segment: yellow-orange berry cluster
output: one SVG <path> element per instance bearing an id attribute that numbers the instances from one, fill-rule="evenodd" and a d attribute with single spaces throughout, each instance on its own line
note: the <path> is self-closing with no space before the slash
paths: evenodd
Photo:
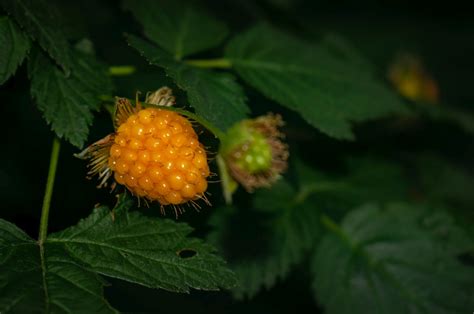
<path id="1" fill-rule="evenodd" d="M 114 139 L 114 143 L 110 149 L 109 166 L 114 172 L 115 180 L 120 184 L 124 185 L 135 195 L 154 201 L 158 201 L 163 205 L 173 204 L 177 205 L 202 197 L 207 188 L 207 178 L 210 174 L 205 149 L 199 141 L 196 133 L 187 119 L 172 111 L 153 108 L 146 108 L 132 115 L 123 123 L 119 126 Z"/>

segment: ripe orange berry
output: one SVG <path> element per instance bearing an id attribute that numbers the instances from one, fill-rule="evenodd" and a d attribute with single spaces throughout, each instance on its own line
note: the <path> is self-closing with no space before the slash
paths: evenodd
<path id="1" fill-rule="evenodd" d="M 100 182 L 98 187 L 107 187 L 109 178 L 115 178 L 112 189 L 118 184 L 125 186 L 137 197 L 159 202 L 162 210 L 164 205 L 173 205 L 176 214 L 183 212 L 179 205 L 189 202 L 193 207 L 198 208 L 194 200 L 201 199 L 210 205 L 205 195 L 207 188 L 207 178 L 210 174 L 206 152 L 191 124 L 188 119 L 173 111 L 154 107 L 143 109 L 139 101 L 134 108 L 127 98 L 117 98 L 114 119 L 115 132 L 92 144 L 76 156 L 82 159 L 90 159 L 88 176 L 97 175 Z M 147 103 L 159 106 L 172 106 L 176 101 L 169 88 L 164 87 L 147 96 Z"/>
<path id="2" fill-rule="evenodd" d="M 198 137 L 189 121 L 185 118 L 174 112 L 157 108 L 147 108 L 130 115 L 118 128 L 114 142 L 110 147 L 108 163 L 111 170 L 115 172 L 114 176 L 117 183 L 124 185 L 134 194 L 152 201 L 157 201 L 164 205 L 171 204 L 178 205 L 202 197 L 207 188 L 207 179 L 209 171 L 205 149 L 199 142 Z"/>

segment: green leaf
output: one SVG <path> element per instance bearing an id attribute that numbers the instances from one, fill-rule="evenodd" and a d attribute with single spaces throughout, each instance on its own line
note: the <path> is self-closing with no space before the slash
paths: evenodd
<path id="1" fill-rule="evenodd" d="M 182 63 L 176 62 L 168 53 L 157 47 L 133 35 L 127 35 L 129 45 L 134 48 L 152 64 L 164 68 L 167 74 L 172 77 L 178 86 L 186 92 L 191 106 L 195 109 L 197 114 L 203 117 L 222 130 L 226 130 L 236 122 L 245 118 L 249 110 L 245 102 L 246 98 L 242 89 L 236 81 L 234 76 L 226 73 L 219 73 L 192 67 Z"/>
<path id="2" fill-rule="evenodd" d="M 146 36 L 158 44 L 178 60 L 185 56 L 199 52 L 217 46 L 224 40 L 228 33 L 228 29 L 224 24 L 210 16 L 199 7 L 192 6 L 188 1 L 159 1 L 147 0 L 139 1 L 125 0 L 122 5 L 128 10 L 132 12 L 135 17 L 143 26 Z"/>
<path id="3" fill-rule="evenodd" d="M 360 122 L 381 117 L 391 113 L 404 111 L 405 107 L 399 98 L 380 82 L 376 80 L 368 67 L 363 67 L 363 62 L 340 56 L 324 45 L 316 45 L 305 42 L 265 25 L 259 25 L 233 38 L 226 49 L 226 56 L 240 76 L 248 83 L 270 98 L 282 105 L 296 111 L 310 124 L 326 134 L 339 139 L 353 139 L 350 122 Z"/>
<path id="4" fill-rule="evenodd" d="M 0 17 L 0 46 L 2 49 L 0 52 L 0 85 L 7 81 L 10 76 L 14 74 L 18 66 L 20 65 L 30 49 L 30 41 L 8 17 Z"/>
<path id="5" fill-rule="evenodd" d="M 295 201 L 295 197 L 291 197 L 295 194 L 294 188 L 286 181 L 281 179 L 271 185 L 271 188 L 265 188 L 259 189 L 254 192 L 253 203 L 255 209 L 266 211 L 275 211 L 284 210 L 288 208 L 293 205 Z"/>
<path id="6" fill-rule="evenodd" d="M 0 219 L 0 270 L 0 313 L 116 313 L 102 297 L 103 283 L 96 275 L 73 262 L 63 250 L 53 246 L 47 246 L 45 250 L 44 261 L 41 260 L 40 249 L 37 243 L 22 231 L 12 224 Z"/>
<path id="7" fill-rule="evenodd" d="M 448 122 L 458 126 L 467 133 L 474 136 L 474 116 L 472 113 L 462 109 L 451 106 L 445 105 L 440 105 L 420 104 L 416 109 L 429 118 L 438 121 Z"/>
<path id="8" fill-rule="evenodd" d="M 345 161 L 345 171 L 336 175 L 328 172 L 322 172 L 305 164 L 298 159 L 294 159 L 295 163 L 295 170 L 298 178 L 300 191 L 297 197 L 298 202 L 303 202 L 307 200 L 317 204 L 318 208 L 329 214 L 333 217 L 344 215 L 348 209 L 369 202 L 377 202 L 400 201 L 408 199 L 409 186 L 405 178 L 401 167 L 393 162 L 367 157 L 353 157 Z"/>
<path id="9" fill-rule="evenodd" d="M 39 44 L 56 62 L 64 71 L 68 77 L 73 67 L 73 59 L 69 45 L 62 30 L 64 28 L 58 22 L 56 8 L 45 1 L 29 0 L 0 0 L 0 4 L 7 12 L 11 14 L 21 27 L 30 35 L 32 39 L 36 40 Z"/>
<path id="10" fill-rule="evenodd" d="M 115 312 L 102 297 L 102 288 L 104 282 L 98 274 L 121 279 L 153 288 L 159 288 L 177 292 L 188 292 L 191 288 L 205 290 L 216 290 L 233 287 L 236 282 L 235 275 L 226 266 L 224 261 L 215 254 L 215 248 L 196 238 L 188 237 L 192 230 L 187 224 L 156 218 L 148 218 L 136 212 L 128 212 L 131 202 L 121 200 L 112 212 L 106 207 L 97 207 L 88 218 L 80 221 L 78 225 L 48 236 L 44 245 L 44 260 L 40 252 L 40 246 L 20 229 L 4 220 L 0 220 L 0 300 L 0 313 L 43 313 L 49 310 L 53 313 L 100 313 Z"/>
<path id="11" fill-rule="evenodd" d="M 472 204 L 474 204 L 474 196 L 472 192 L 474 189 L 474 176 L 460 166 L 457 166 L 442 158 L 434 155 L 425 154 L 418 156 L 416 162 L 420 182 L 421 192 L 425 199 L 432 202 L 437 202 L 442 204 L 459 205 L 464 206 L 472 212 Z"/>
<path id="12" fill-rule="evenodd" d="M 111 81 L 106 72 L 106 68 L 90 56 L 74 50 L 74 61 L 72 65 L 72 74 L 68 77 L 61 71 L 43 54 L 38 53 L 32 57 L 29 63 L 29 75 L 31 79 L 31 93 L 36 100 L 39 108 L 43 113 L 46 120 L 58 137 L 64 138 L 77 147 L 82 147 L 87 138 L 89 127 L 92 123 L 93 117 L 92 110 L 98 110 L 100 106 L 99 95 L 109 95 L 112 91 Z"/>
<path id="13" fill-rule="evenodd" d="M 48 243 L 59 245 L 79 264 L 102 275 L 121 279 L 153 288 L 159 288 L 176 292 L 189 292 L 190 288 L 205 290 L 219 290 L 219 288 L 230 288 L 235 285 L 235 276 L 226 266 L 224 261 L 216 255 L 214 248 L 198 239 L 188 237 L 192 230 L 188 225 L 169 220 L 154 218 L 147 218 L 136 212 L 129 212 L 125 209 L 116 210 L 112 213 L 105 207 L 95 208 L 93 213 L 77 225 L 48 237 Z"/>
<path id="14" fill-rule="evenodd" d="M 473 269 L 463 265 L 440 244 L 440 234 L 425 221 L 434 213 L 430 211 L 421 211 L 417 207 L 400 204 L 383 209 L 373 205 L 367 205 L 350 212 L 344 219 L 340 226 L 326 218 L 325 223 L 331 233 L 324 237 L 317 249 L 312 262 L 314 277 L 314 288 L 317 298 L 329 314 L 358 313 L 367 313 L 367 309 L 371 309 L 375 313 L 432 313 L 443 314 L 464 313 L 472 311 L 474 298 Z"/>
<path id="15" fill-rule="evenodd" d="M 271 209 L 272 203 L 266 204 L 262 198 L 266 197 L 261 194 L 259 204 L 266 205 L 265 209 L 260 207 L 257 211 L 243 208 L 227 207 L 217 209 L 210 222 L 214 229 L 208 238 L 219 247 L 224 253 L 239 280 L 239 285 L 232 290 L 234 297 L 240 299 L 246 297 L 253 297 L 263 288 L 269 289 L 279 280 L 284 279 L 289 273 L 293 266 L 301 262 L 314 243 L 320 232 L 319 221 L 319 213 L 314 207 L 307 204 L 299 204 L 295 206 L 287 206 L 278 211 Z M 284 189 L 289 193 L 284 197 L 280 195 L 278 199 L 286 199 L 286 203 L 293 199 L 294 191 L 287 189 L 286 183 L 276 190 L 282 193 Z M 242 232 L 242 226 L 245 226 L 245 232 Z"/>

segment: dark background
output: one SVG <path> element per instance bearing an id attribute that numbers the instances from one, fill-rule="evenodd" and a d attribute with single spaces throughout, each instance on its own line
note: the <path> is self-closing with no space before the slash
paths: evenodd
<path id="1" fill-rule="evenodd" d="M 428 70 L 439 84 L 442 103 L 473 112 L 474 95 L 472 91 L 474 68 L 474 14 L 467 2 L 455 1 L 439 3 L 432 1 L 299 1 L 285 0 L 247 1 L 206 1 L 207 8 L 231 27 L 235 32 L 263 19 L 313 41 L 326 32 L 342 35 L 376 65 L 379 74 L 383 79 L 388 64 L 398 52 L 408 51 L 420 56 Z M 30 98 L 26 67 L 24 64 L 15 76 L 0 88 L 0 130 L 1 138 L 0 171 L 0 217 L 14 222 L 35 238 L 38 231 L 39 218 L 53 134 Z M 313 156 L 312 162 L 331 168 L 337 168 L 344 157 L 360 154 L 371 153 L 402 162 L 407 154 L 422 152 L 435 152 L 473 173 L 472 162 L 474 154 L 472 137 L 453 124 L 440 122 L 420 121 L 408 128 L 387 130 L 388 121 L 383 121 L 357 126 L 358 141 L 354 143 L 340 142 L 331 139 L 310 128 L 300 118 L 268 101 L 250 89 L 247 93 L 252 104 L 254 113 L 266 112 L 269 108 L 281 112 L 289 122 L 286 130 L 293 150 Z M 122 311 L 144 311 L 209 313 L 244 312 L 242 311 L 280 313 L 293 312 L 304 306 L 319 312 L 310 292 L 310 281 L 304 265 L 293 271 L 289 278 L 268 291 L 261 292 L 252 300 L 237 302 L 224 292 L 215 293 L 193 292 L 189 296 L 148 289 L 114 280 L 104 293 L 113 306 Z M 116 94 L 133 98 L 136 89 L 145 92 L 169 83 L 158 70 L 149 68 L 123 40 L 123 32 L 140 33 L 140 28 L 130 15 L 121 11 L 119 1 L 69 1 L 58 1 L 71 42 L 87 37 L 94 43 L 97 55 L 109 65 L 137 65 L 138 71 L 133 76 L 115 79 Z M 74 224 L 89 213 L 96 203 L 114 204 L 114 197 L 105 190 L 96 190 L 94 181 L 85 180 L 86 164 L 72 156 L 79 150 L 64 142 L 61 152 L 49 224 L 50 233 Z M 90 134 L 89 143 L 102 137 L 113 129 L 107 112 L 98 112 Z M 208 231 L 207 220 L 213 208 L 198 213 L 188 212 L 179 220 L 191 223 L 200 235 Z M 221 203 L 220 187 L 216 184 L 211 187 L 214 205 Z M 158 215 L 157 208 L 140 208 L 145 214 Z M 246 198 L 245 193 L 240 193 L 237 197 Z M 218 56 L 220 51 L 211 52 Z"/>

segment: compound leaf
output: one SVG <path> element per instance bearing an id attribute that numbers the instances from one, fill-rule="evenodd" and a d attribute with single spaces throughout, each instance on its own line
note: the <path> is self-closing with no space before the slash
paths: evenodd
<path id="1" fill-rule="evenodd" d="M 317 45 L 305 42 L 296 38 L 265 25 L 258 25 L 232 39 L 226 50 L 226 55 L 239 75 L 247 82 L 269 98 L 288 108 L 296 111 L 310 124 L 330 136 L 340 139 L 353 139 L 350 122 L 360 122 L 381 117 L 391 113 L 405 111 L 405 107 L 399 98 L 380 82 L 376 80 L 368 67 L 362 67 L 363 63 L 353 58 L 343 58 L 324 45 Z"/>
<path id="2" fill-rule="evenodd" d="M 186 91 L 190 105 L 195 109 L 197 114 L 201 115 L 213 124 L 224 131 L 238 121 L 245 118 L 249 110 L 245 102 L 246 98 L 242 89 L 231 74 L 223 73 L 218 73 L 202 69 L 195 68 L 182 63 L 177 62 L 165 51 L 139 38 L 132 35 L 128 35 L 128 44 L 134 48 L 152 64 L 159 66 L 165 69 L 166 73 L 172 78 L 180 88 Z"/>
<path id="3" fill-rule="evenodd" d="M 211 223 L 214 229 L 209 238 L 214 243 L 222 249 L 239 280 L 239 285 L 232 290 L 234 296 L 239 299 L 246 297 L 253 297 L 263 288 L 269 289 L 279 280 L 284 279 L 289 273 L 293 266 L 301 262 L 312 246 L 320 233 L 319 212 L 313 207 L 306 204 L 297 204 L 297 206 L 288 206 L 289 200 L 293 200 L 294 191 L 289 188 L 285 182 L 276 190 L 281 193 L 290 192 L 284 196 L 279 195 L 279 199 L 285 200 L 284 205 L 280 205 L 278 211 L 268 209 L 274 204 L 263 199 L 271 193 L 259 196 L 255 206 L 263 205 L 268 207 L 253 210 L 231 207 L 219 208 L 212 218 Z M 246 232 L 241 232 L 244 224 Z"/>
<path id="4" fill-rule="evenodd" d="M 145 217 L 136 212 L 129 212 L 125 210 L 115 210 L 113 215 L 107 207 L 99 207 L 89 217 L 81 221 L 78 225 L 52 235 L 48 239 L 48 243 L 59 245 L 78 263 L 89 269 L 106 276 L 117 278 L 153 288 L 159 288 L 176 292 L 189 292 L 190 288 L 206 290 L 219 290 L 219 288 L 231 288 L 235 283 L 235 278 L 232 272 L 225 266 L 225 262 L 215 254 L 215 249 L 211 246 L 196 238 L 188 238 L 189 234 L 192 230 L 188 225 L 164 219 L 154 219 Z"/>
<path id="5" fill-rule="evenodd" d="M 89 55 L 74 51 L 74 61 L 72 65 L 73 73 L 68 77 L 53 64 L 45 55 L 38 53 L 32 57 L 29 63 L 29 75 L 31 79 L 31 92 L 46 120 L 58 137 L 64 138 L 77 147 L 82 147 L 87 138 L 89 127 L 92 123 L 93 117 L 92 110 L 99 110 L 100 102 L 99 95 L 109 95 L 112 91 L 112 83 L 107 75 L 105 67 Z"/>
<path id="6" fill-rule="evenodd" d="M 116 313 L 103 298 L 103 282 L 96 274 L 81 267 L 68 258 L 67 254 L 58 247 L 45 246 L 44 262 L 41 261 L 40 248 L 37 243 L 22 231 L 12 224 L 0 219 L 0 279 L 0 313 L 7 313 Z"/>
<path id="7" fill-rule="evenodd" d="M 426 222 L 433 213 L 432 209 L 424 212 L 414 206 L 399 204 L 382 209 L 374 205 L 367 205 L 352 211 L 346 216 L 340 226 L 327 219 L 325 224 L 332 232 L 324 237 L 317 249 L 312 262 L 314 277 L 314 289 L 318 299 L 329 314 L 336 313 L 366 313 L 369 307 L 375 313 L 465 313 L 473 308 L 474 293 L 472 284 L 473 270 L 461 264 L 452 253 L 445 250 L 446 242 L 439 238 L 446 236 L 446 232 L 439 233 L 439 228 L 432 229 Z"/>

